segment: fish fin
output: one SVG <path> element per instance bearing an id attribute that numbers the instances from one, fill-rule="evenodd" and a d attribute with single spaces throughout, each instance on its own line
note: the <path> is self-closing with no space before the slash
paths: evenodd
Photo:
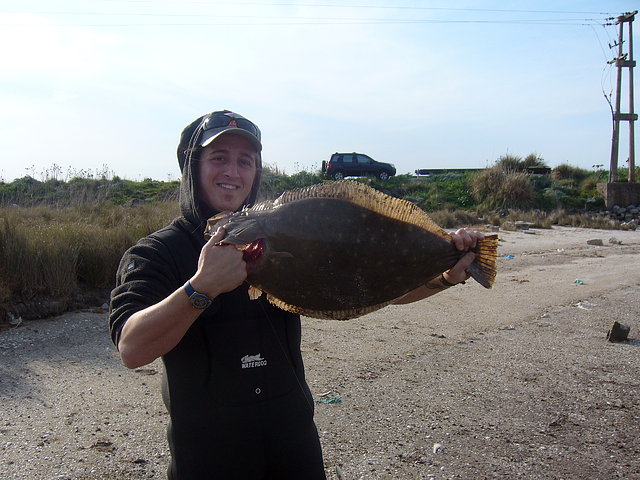
<path id="1" fill-rule="evenodd" d="M 418 226 L 443 238 L 449 239 L 450 235 L 433 221 L 420 207 L 408 201 L 392 197 L 362 183 L 350 180 L 345 180 L 334 182 L 327 182 L 285 192 L 272 203 L 273 207 L 303 199 L 312 198 L 328 198 L 345 200 L 384 216 Z"/>
<path id="2" fill-rule="evenodd" d="M 250 284 L 248 292 L 250 300 L 257 300 L 261 296 L 263 292 L 258 288 L 251 285 Z"/>
<path id="3" fill-rule="evenodd" d="M 472 251 L 476 254 L 476 258 L 467 270 L 476 281 L 486 288 L 491 288 L 495 280 L 497 269 L 496 263 L 498 243 L 498 235 L 494 234 L 485 236 L 483 240 L 479 241 L 476 246 Z"/>
<path id="4" fill-rule="evenodd" d="M 269 294 L 268 294 L 267 298 L 273 305 L 283 310 L 300 315 L 313 318 L 335 320 L 346 320 L 356 318 L 382 308 L 392 303 L 392 301 L 388 301 L 380 304 L 359 308 L 340 310 L 317 310 L 307 309 L 289 304 Z"/>
<path id="5" fill-rule="evenodd" d="M 260 202 L 249 208 L 246 206 L 243 210 L 255 212 L 256 211 L 261 211 L 268 210 L 274 207 L 274 201 L 272 200 L 267 200 Z"/>

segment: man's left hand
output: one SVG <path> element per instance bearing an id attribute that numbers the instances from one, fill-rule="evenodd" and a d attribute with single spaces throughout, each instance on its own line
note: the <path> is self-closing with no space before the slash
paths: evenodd
<path id="1" fill-rule="evenodd" d="M 475 247 L 478 241 L 484 239 L 484 234 L 478 231 L 467 228 L 462 228 L 451 234 L 452 240 L 457 249 L 461 251 L 466 251 Z M 470 277 L 466 270 L 471 264 L 475 258 L 475 254 L 470 252 L 465 255 L 450 269 L 443 273 L 443 277 L 449 282 L 453 284 L 461 283 Z"/>

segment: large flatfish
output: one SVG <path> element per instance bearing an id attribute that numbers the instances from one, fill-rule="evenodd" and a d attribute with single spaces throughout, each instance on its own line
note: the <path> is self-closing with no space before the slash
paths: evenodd
<path id="1" fill-rule="evenodd" d="M 227 235 L 220 243 L 234 245 L 243 250 L 248 272 L 247 281 L 252 286 L 252 294 L 264 292 L 272 303 L 285 310 L 316 318 L 349 319 L 374 311 L 387 305 L 454 266 L 465 253 L 456 249 L 449 234 L 433 222 L 425 212 L 413 203 L 392 197 L 358 182 L 342 181 L 320 184 L 286 192 L 275 200 L 264 202 L 238 212 L 218 214 L 209 221 L 208 233 L 222 225 Z M 496 273 L 497 235 L 489 235 L 475 247 L 476 259 L 468 270 L 472 277 L 488 289 L 492 286 Z"/>

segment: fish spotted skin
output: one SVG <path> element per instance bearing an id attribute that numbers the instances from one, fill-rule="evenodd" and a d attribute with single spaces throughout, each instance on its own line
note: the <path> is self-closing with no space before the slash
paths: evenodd
<path id="1" fill-rule="evenodd" d="M 322 184 L 285 193 L 273 202 L 263 202 L 250 209 L 213 218 L 211 225 L 223 225 L 228 236 L 220 242 L 256 251 L 257 240 L 261 246 L 260 253 L 247 262 L 248 282 L 253 288 L 267 293 L 270 301 L 285 310 L 317 318 L 348 319 L 368 313 L 384 306 L 437 276 L 454 265 L 466 253 L 456 249 L 449 234 L 439 227 L 416 205 L 384 194 L 358 182 L 342 181 Z M 487 288 L 491 288 L 495 275 L 497 236 L 493 235 L 478 243 L 476 260 L 469 273 Z"/>

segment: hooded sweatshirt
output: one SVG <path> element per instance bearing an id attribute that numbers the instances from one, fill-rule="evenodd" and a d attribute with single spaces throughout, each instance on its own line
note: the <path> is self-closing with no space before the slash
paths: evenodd
<path id="1" fill-rule="evenodd" d="M 247 442 L 257 442 L 251 468 L 263 468 L 275 454 L 266 455 L 265 447 L 274 443 L 290 421 L 313 433 L 313 403 L 305 378 L 300 346 L 300 317 L 272 306 L 264 297 L 254 300 L 249 300 L 247 283 L 214 299 L 212 303 L 197 319 L 174 349 L 164 355 L 163 399 L 170 416 L 168 437 L 172 458 L 169 475 L 171 479 L 209 478 L 222 461 L 217 455 L 232 457 Z M 112 340 L 117 347 L 123 326 L 132 314 L 157 303 L 170 295 L 195 274 L 200 251 L 205 242 L 204 233 L 207 218 L 216 213 L 199 203 L 197 169 L 193 154 L 186 153 L 185 145 L 196 134 L 201 117 L 184 130 L 178 151 L 178 158 L 182 173 L 180 192 L 181 215 L 165 227 L 140 240 L 124 254 L 118 269 L 115 288 L 112 292 L 109 323 Z M 259 168 L 253 188 L 245 204 L 252 204 L 256 199 L 260 177 Z M 288 421 L 282 421 L 277 412 L 286 404 Z M 230 470 L 220 474 L 235 479 Z M 227 458 L 225 462 L 233 468 L 233 458 Z M 248 474 L 237 471 L 238 478 Z"/>

